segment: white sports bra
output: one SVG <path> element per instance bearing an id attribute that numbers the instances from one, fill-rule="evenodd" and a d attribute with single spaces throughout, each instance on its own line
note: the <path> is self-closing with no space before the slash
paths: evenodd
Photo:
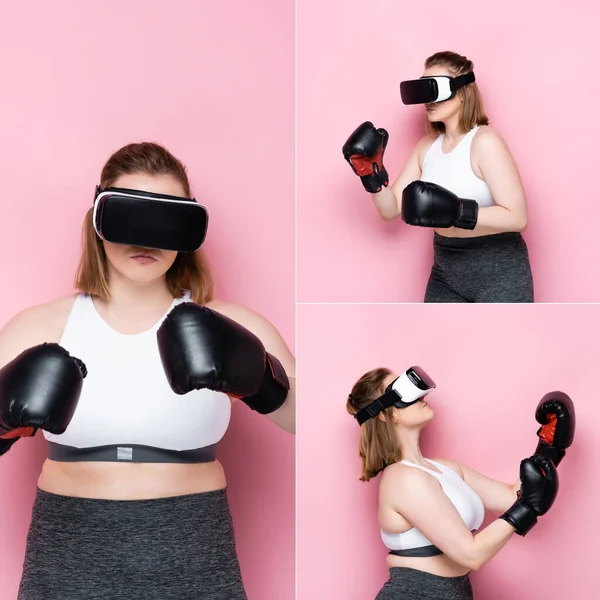
<path id="1" fill-rule="evenodd" d="M 460 198 L 476 200 L 481 208 L 495 205 L 491 192 L 486 182 L 477 177 L 473 171 L 471 163 L 471 146 L 473 138 L 480 126 L 476 126 L 467 133 L 453 150 L 448 153 L 442 152 L 442 145 L 444 134 L 439 135 L 428 150 L 423 161 L 421 180 L 437 184 L 449 190 Z"/>
<path id="2" fill-rule="evenodd" d="M 118 333 L 101 318 L 95 307 L 91 295 L 78 294 L 71 311 L 60 344 L 73 355 L 81 359 L 87 367 L 88 372 L 75 413 L 66 431 L 58 436 L 44 431 L 44 435 L 50 443 L 50 459 L 66 461 L 92 460 L 142 462 L 208 462 L 214 459 L 215 446 L 227 429 L 230 420 L 231 402 L 226 394 L 204 389 L 178 395 L 172 391 L 165 376 L 157 345 L 156 333 L 165 316 L 177 304 L 190 300 L 188 292 L 181 298 L 175 299 L 169 309 L 156 325 L 143 333 L 131 335 Z"/>
<path id="3" fill-rule="evenodd" d="M 483 503 L 477 493 L 453 470 L 439 463 L 426 459 L 430 463 L 442 472 L 440 473 L 405 460 L 400 461 L 400 463 L 429 473 L 439 481 L 443 490 L 455 507 L 469 530 L 474 531 L 480 527 L 483 521 L 485 511 Z M 394 534 L 381 530 L 381 536 L 384 543 L 393 553 L 402 556 L 432 556 L 442 553 L 419 531 L 414 527 L 404 533 Z"/>

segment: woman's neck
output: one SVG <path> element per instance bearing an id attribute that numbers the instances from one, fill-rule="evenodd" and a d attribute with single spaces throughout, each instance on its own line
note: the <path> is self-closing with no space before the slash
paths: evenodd
<path id="1" fill-rule="evenodd" d="M 454 142 L 461 138 L 464 134 L 459 127 L 459 120 L 458 115 L 454 115 L 444 122 L 444 126 L 445 130 L 444 132 L 445 136 L 450 142 Z"/>
<path id="2" fill-rule="evenodd" d="M 166 285 L 165 277 L 147 282 L 134 282 L 123 277 L 118 273 L 109 273 L 109 287 L 110 297 L 102 303 L 110 313 L 116 316 L 128 316 L 132 314 L 139 315 L 161 313 L 172 303 L 173 298 Z"/>
<path id="3" fill-rule="evenodd" d="M 426 463 L 422 455 L 419 444 L 420 430 L 410 429 L 412 430 L 403 430 L 398 432 L 398 438 L 400 453 L 402 459 L 416 464 L 425 465 Z"/>

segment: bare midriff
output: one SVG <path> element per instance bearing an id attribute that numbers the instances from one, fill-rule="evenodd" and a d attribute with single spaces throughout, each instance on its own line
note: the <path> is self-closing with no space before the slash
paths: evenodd
<path id="1" fill-rule="evenodd" d="M 481 233 L 471 230 L 454 227 L 448 228 L 437 228 L 433 230 L 441 236 L 452 238 L 468 238 L 481 237 Z"/>
<path id="2" fill-rule="evenodd" d="M 170 497 L 207 492 L 225 488 L 226 482 L 224 470 L 219 461 L 195 464 L 159 463 L 144 463 L 78 462 L 59 462 L 48 459 L 44 464 L 37 484 L 40 489 L 53 494 L 75 497 L 120 500 L 137 500 Z"/>

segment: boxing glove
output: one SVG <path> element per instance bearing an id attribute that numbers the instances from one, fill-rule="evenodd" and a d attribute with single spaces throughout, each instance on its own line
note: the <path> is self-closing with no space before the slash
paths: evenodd
<path id="1" fill-rule="evenodd" d="M 83 381 L 87 373 L 86 367 L 81 360 L 70 356 L 68 352 L 58 344 L 46 343 L 25 350 L 0 370 L 0 454 L 6 452 L 19 437 L 35 435 L 38 427 L 54 434 L 63 434 L 70 422 L 80 397 Z"/>
<path id="2" fill-rule="evenodd" d="M 551 508 L 559 489 L 559 480 L 555 465 L 549 458 L 539 455 L 535 455 L 522 461 L 520 467 L 521 488 L 517 495 L 517 500 L 500 518 L 506 521 L 513 526 L 518 534 L 524 536 L 537 522 L 537 517 L 543 515 Z"/>
<path id="3" fill-rule="evenodd" d="M 383 157 L 389 136 L 388 132 L 384 129 L 376 129 L 371 122 L 364 122 L 353 132 L 344 145 L 342 150 L 344 157 L 361 180 L 365 189 L 371 193 L 376 193 L 389 184 L 389 176 L 383 164 Z"/>
<path id="4" fill-rule="evenodd" d="M 572 444 L 574 436 L 576 419 L 572 400 L 566 393 L 555 391 L 547 394 L 541 399 L 537 407 L 535 415 L 536 419 L 541 425 L 537 432 L 539 440 L 535 453 L 550 458 L 556 467 L 558 466 L 565 454 L 565 450 Z"/>
<path id="5" fill-rule="evenodd" d="M 417 180 L 408 185 L 403 191 L 401 210 L 402 220 L 410 225 L 426 227 L 444 228 L 455 227 L 472 230 L 476 226 L 478 215 L 478 205 L 476 201 L 467 199 L 461 199 L 450 191 L 436 184 Z"/>
<path id="6" fill-rule="evenodd" d="M 184 302 L 172 309 L 158 330 L 157 339 L 160 356 L 168 382 L 175 393 L 184 394 L 192 390 L 205 388 L 226 393 L 231 396 L 239 398 L 254 410 L 262 414 L 268 414 L 278 409 L 286 399 L 289 389 L 289 381 L 281 363 L 267 352 L 258 337 L 233 320 L 213 310 L 191 302 Z"/>

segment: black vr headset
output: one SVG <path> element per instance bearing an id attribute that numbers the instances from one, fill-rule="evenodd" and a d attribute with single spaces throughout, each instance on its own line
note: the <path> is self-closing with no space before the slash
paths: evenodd
<path id="1" fill-rule="evenodd" d="M 184 252 L 192 252 L 198 249 L 205 240 L 208 223 L 208 214 L 206 208 L 198 203 L 194 198 L 187 198 L 128 189 L 110 187 L 103 190 L 97 185 L 94 200 L 93 223 L 97 235 L 102 239 L 109 242 L 165 250 Z"/>

